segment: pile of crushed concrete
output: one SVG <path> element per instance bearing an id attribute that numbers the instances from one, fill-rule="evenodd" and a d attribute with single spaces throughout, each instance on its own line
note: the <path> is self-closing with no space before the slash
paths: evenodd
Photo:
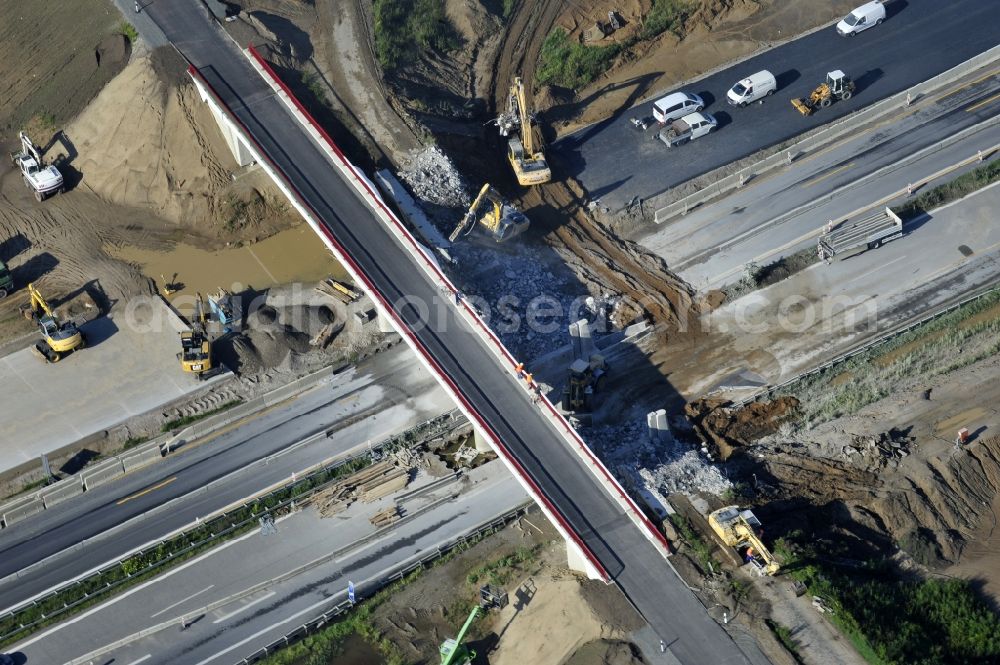
<path id="1" fill-rule="evenodd" d="M 625 484 L 651 488 L 665 496 L 675 493 L 695 494 L 702 493 L 720 496 L 732 487 L 731 483 L 707 457 L 692 448 L 689 444 L 679 441 L 668 431 L 660 432 L 656 441 L 650 437 L 645 423 L 630 422 L 620 425 L 588 429 L 585 435 L 589 443 L 598 450 L 603 460 Z"/>
<path id="2" fill-rule="evenodd" d="M 439 147 L 431 146 L 411 154 L 408 166 L 398 174 L 417 198 L 424 202 L 448 208 L 463 209 L 468 207 L 471 202 L 465 181 L 452 162 Z"/>

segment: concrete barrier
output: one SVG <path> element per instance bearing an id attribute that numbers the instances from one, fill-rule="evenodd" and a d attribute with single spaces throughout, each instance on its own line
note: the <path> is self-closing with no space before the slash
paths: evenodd
<path id="1" fill-rule="evenodd" d="M 736 173 L 723 177 L 692 194 L 657 209 L 654 215 L 654 222 L 659 225 L 674 217 L 681 216 L 725 193 L 742 187 L 756 177 L 772 169 L 793 164 L 796 159 L 829 144 L 854 131 L 859 127 L 899 109 L 909 107 L 912 103 L 965 76 L 1000 59 L 1000 44 L 940 74 L 892 96 L 872 104 L 826 126 L 814 133 L 804 137 L 787 149 L 768 156 Z"/>
<path id="2" fill-rule="evenodd" d="M 17 522 L 43 511 L 45 508 L 43 501 L 36 495 L 30 495 L 20 499 L 10 502 L 2 507 L 3 512 L 0 516 L 5 527 L 8 527 Z"/>
<path id="3" fill-rule="evenodd" d="M 124 473 L 129 473 L 135 470 L 156 462 L 162 459 L 162 455 L 159 441 L 150 441 L 127 451 L 119 456 L 123 467 Z"/>
<path id="4" fill-rule="evenodd" d="M 65 500 L 82 494 L 84 490 L 80 477 L 72 476 L 51 485 L 39 491 L 38 496 L 43 502 L 45 510 L 57 504 Z"/>
<path id="5" fill-rule="evenodd" d="M 118 457 L 103 461 L 83 470 L 80 475 L 82 479 L 83 487 L 88 491 L 96 487 L 107 483 L 119 478 L 125 474 L 124 468 L 120 459 Z"/>

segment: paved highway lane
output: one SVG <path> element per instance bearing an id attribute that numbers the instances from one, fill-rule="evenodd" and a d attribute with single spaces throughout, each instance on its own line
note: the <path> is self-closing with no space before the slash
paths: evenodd
<path id="1" fill-rule="evenodd" d="M 221 96 L 269 157 L 279 166 L 346 254 L 361 268 L 429 356 L 457 388 L 580 538 L 671 647 L 682 664 L 717 663 L 721 665 L 747 662 L 745 656 L 663 561 L 662 556 L 604 489 L 547 418 L 543 417 L 513 374 L 499 366 L 481 338 L 471 330 L 450 302 L 440 303 L 441 295 L 435 284 L 414 265 L 411 258 L 313 142 L 226 36 L 211 22 L 201 5 L 193 1 L 151 5 L 148 10 L 163 30 Z M 414 301 L 435 307 L 432 325 L 426 325 Z"/>
<path id="2" fill-rule="evenodd" d="M 653 127 L 644 133 L 631 125 L 628 118 L 651 116 L 651 102 L 662 94 L 647 95 L 647 101 L 612 118 L 583 129 L 555 143 L 551 149 L 567 176 L 577 178 L 592 198 L 617 211 L 636 196 L 647 199 L 692 178 L 837 119 L 934 76 L 1000 43 L 1000 3 L 993 0 L 897 0 L 887 3 L 888 18 L 883 24 L 852 38 L 841 38 L 832 26 L 780 46 L 681 88 L 701 95 L 720 122 L 717 131 L 682 147 L 668 148 L 654 137 Z M 827 71 L 841 69 L 859 84 L 854 97 L 804 118 L 789 104 L 792 97 L 803 97 L 825 79 Z M 726 104 L 725 93 L 737 80 L 763 68 L 775 74 L 780 89 L 764 103 L 737 109 Z"/>
<path id="3" fill-rule="evenodd" d="M 111 560 L 134 547 L 153 541 L 210 513 L 334 455 L 378 441 L 453 408 L 451 401 L 402 344 L 336 376 L 294 400 L 224 432 L 200 446 L 178 453 L 153 466 L 88 493 L 0 533 L 0 570 L 8 576 L 52 554 L 63 553 L 46 565 L 0 583 L 0 607 L 7 608 L 64 581 Z M 182 496 L 150 519 L 134 522 L 116 534 L 73 546 Z M 331 436 L 290 450 L 263 463 L 253 463 L 285 450 L 313 434 L 332 430 Z M 176 479 L 139 497 L 135 495 L 172 478 Z M 204 486 L 223 477 L 227 478 L 206 490 Z"/>

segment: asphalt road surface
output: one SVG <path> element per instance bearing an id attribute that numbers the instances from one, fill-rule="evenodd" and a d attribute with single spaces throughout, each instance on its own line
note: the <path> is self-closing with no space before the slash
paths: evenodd
<path id="1" fill-rule="evenodd" d="M 656 122 L 645 133 L 631 125 L 629 118 L 652 116 L 652 102 L 662 94 L 642 94 L 648 101 L 561 139 L 550 148 L 565 176 L 578 179 L 592 199 L 601 199 L 602 204 L 618 211 L 634 197 L 648 199 L 690 179 L 822 125 L 924 81 L 1000 43 L 1000 3 L 988 0 L 896 0 L 886 3 L 887 15 L 885 22 L 854 37 L 841 38 L 832 26 L 797 39 L 680 88 L 701 95 L 720 126 L 712 133 L 680 147 L 668 148 L 655 138 Z M 790 104 L 791 98 L 807 96 L 833 69 L 841 69 L 859 85 L 853 98 L 803 118 Z M 725 92 L 740 79 L 763 68 L 774 73 L 779 89 L 763 103 L 740 108 L 728 106 Z"/>
<path id="2" fill-rule="evenodd" d="M 133 664 L 230 665 L 274 641 L 344 600 L 348 579 L 354 582 L 361 598 L 369 594 L 368 579 L 384 579 L 388 571 L 400 569 L 461 535 L 522 505 L 529 497 L 497 460 L 447 482 L 421 475 L 404 491 L 372 503 L 357 502 L 331 518 L 322 518 L 310 507 L 276 523 L 277 533 L 263 535 L 256 531 L 228 543 L 73 621 L 51 627 L 13 647 L 27 665 L 55 665 L 76 659 L 157 625 L 168 624 L 162 630 L 93 659 L 94 664 Z M 378 531 L 367 518 L 396 503 L 405 515 L 404 521 Z M 181 629 L 180 617 L 191 619 L 189 627 Z"/>
<path id="3" fill-rule="evenodd" d="M 466 323 L 448 298 L 443 303 L 437 286 L 414 265 L 412 258 L 377 218 L 251 66 L 230 39 L 210 19 L 200 2 L 190 1 L 152 4 L 146 10 L 176 47 L 193 63 L 318 216 L 321 224 L 367 276 L 424 349 L 513 456 L 573 530 L 666 642 L 681 663 L 730 665 L 747 662 L 746 657 L 669 567 L 645 534 L 638 529 L 534 403 L 513 374 L 498 365 L 485 343 Z M 434 308 L 428 326 L 414 300 Z"/>
<path id="4" fill-rule="evenodd" d="M 417 364 L 402 344 L 345 371 L 291 401 L 225 431 L 201 445 L 181 451 L 156 464 L 101 487 L 4 530 L 0 539 L 0 573 L 5 577 L 47 557 L 59 554 L 41 566 L 0 582 L 0 608 L 8 608 L 65 581 L 112 560 L 135 547 L 154 541 L 173 531 L 325 459 L 376 442 L 453 408 L 451 401 L 426 370 Z M 154 510 L 153 514 L 105 536 L 106 531 Z M 324 430 L 330 435 L 306 445 L 294 445 Z M 156 485 L 157 490 L 134 496 Z"/>
<path id="5" fill-rule="evenodd" d="M 1000 124 L 993 122 L 1000 110 L 996 70 L 991 68 L 992 75 L 977 74 L 912 109 L 902 111 L 790 166 L 768 174 L 716 202 L 699 207 L 688 214 L 645 229 L 639 242 L 664 258 L 675 271 L 702 292 L 740 280 L 745 265 L 752 260 L 761 266 L 816 242 L 808 235 L 824 226 L 828 220 L 838 220 L 861 207 L 880 200 L 947 167 L 975 155 L 978 150 L 1000 144 Z M 944 176 L 949 180 L 962 171 Z M 964 130 L 964 138 L 953 138 Z"/>

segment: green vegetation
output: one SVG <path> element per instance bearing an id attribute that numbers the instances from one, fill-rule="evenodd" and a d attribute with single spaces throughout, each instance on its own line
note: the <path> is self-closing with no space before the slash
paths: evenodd
<path id="1" fill-rule="evenodd" d="M 300 73 L 302 83 L 318 101 L 323 102 L 326 98 L 326 93 L 318 75 L 314 72 L 303 72 Z"/>
<path id="2" fill-rule="evenodd" d="M 713 573 L 722 568 L 713 558 L 713 546 L 710 542 L 706 542 L 694 529 L 687 517 L 677 512 L 669 516 L 669 520 L 677 530 L 681 537 L 692 551 L 704 570 Z"/>
<path id="3" fill-rule="evenodd" d="M 996 289 L 975 300 L 818 373 L 807 376 L 781 390 L 780 394 L 795 395 L 800 401 L 799 419 L 804 425 L 811 426 L 845 415 L 853 414 L 862 408 L 887 396 L 905 379 L 916 376 L 931 377 L 953 371 L 1000 353 L 1000 289 Z"/>
<path id="4" fill-rule="evenodd" d="M 1000 179 L 1000 159 L 995 159 L 944 184 L 940 185 L 920 194 L 906 203 L 892 209 L 905 220 L 916 216 L 921 213 L 959 199 L 988 185 Z"/>
<path id="5" fill-rule="evenodd" d="M 802 664 L 801 654 L 799 652 L 799 648 L 792 635 L 791 631 L 788 627 L 770 620 L 765 620 L 766 624 L 776 638 L 789 653 L 797 663 Z"/>
<path id="6" fill-rule="evenodd" d="M 122 21 L 119 26 L 119 33 L 123 35 L 131 43 L 135 43 L 138 37 L 138 31 L 132 24 L 127 21 Z"/>
<path id="7" fill-rule="evenodd" d="M 691 0 L 654 0 L 651 10 L 642 27 L 642 38 L 649 39 L 655 37 L 666 31 L 670 31 L 679 37 L 684 37 L 684 24 L 698 6 L 698 2 Z"/>
<path id="8" fill-rule="evenodd" d="M 755 290 L 767 287 L 785 279 L 820 261 L 815 247 L 810 246 L 761 266 L 752 261 L 744 267 L 744 274 L 740 281 L 723 287 L 722 291 L 725 295 L 727 301 L 735 300 Z"/>
<path id="9" fill-rule="evenodd" d="M 505 19 L 509 18 L 512 14 L 516 6 L 517 0 L 503 0 L 502 5 L 502 15 Z"/>
<path id="10" fill-rule="evenodd" d="M 841 569 L 825 561 L 810 540 L 798 533 L 779 541 L 775 548 L 785 561 L 787 573 L 806 583 L 811 593 L 822 598 L 833 611 L 828 617 L 844 632 L 866 660 L 874 665 L 951 665 L 998 662 L 1000 658 L 1000 619 L 976 593 L 967 581 L 958 579 L 911 581 L 897 579 L 888 562 L 870 562 L 863 568 Z"/>
<path id="11" fill-rule="evenodd" d="M 474 585 L 483 582 L 498 586 L 505 586 L 510 580 L 510 576 L 517 565 L 534 560 L 541 546 L 537 545 L 533 547 L 520 547 L 512 554 L 483 564 L 468 573 L 467 582 Z"/>
<path id="12" fill-rule="evenodd" d="M 222 412 L 242 403 L 243 399 L 234 399 L 206 412 L 185 416 L 171 420 L 163 424 L 160 431 L 164 433 L 184 427 L 208 417 Z"/>
<path id="13" fill-rule="evenodd" d="M 128 450 L 149 441 L 151 437 L 145 436 L 140 436 L 138 437 L 130 437 L 124 442 L 122 450 Z"/>
<path id="14" fill-rule="evenodd" d="M 623 47 L 619 43 L 606 46 L 586 46 L 570 39 L 562 28 L 557 28 L 546 37 L 540 52 L 539 63 L 535 73 L 536 81 L 541 84 L 552 84 L 573 89 L 584 87 L 609 68 L 613 60 L 621 51 Z"/>
<path id="15" fill-rule="evenodd" d="M 446 52 L 459 48 L 460 40 L 445 14 L 443 0 L 374 0 L 374 26 L 376 55 L 382 67 L 391 70 L 415 57 L 419 52 L 428 50 Z"/>
<path id="16" fill-rule="evenodd" d="M 562 28 L 555 28 L 545 39 L 539 57 L 539 62 L 535 74 L 536 81 L 540 84 L 551 84 L 576 90 L 585 86 L 609 69 L 617 55 L 642 41 L 652 39 L 666 31 L 672 32 L 680 38 L 685 35 L 685 23 L 699 5 L 699 0 L 654 0 L 651 10 L 639 32 L 625 40 L 604 46 L 587 46 L 571 39 Z"/>

